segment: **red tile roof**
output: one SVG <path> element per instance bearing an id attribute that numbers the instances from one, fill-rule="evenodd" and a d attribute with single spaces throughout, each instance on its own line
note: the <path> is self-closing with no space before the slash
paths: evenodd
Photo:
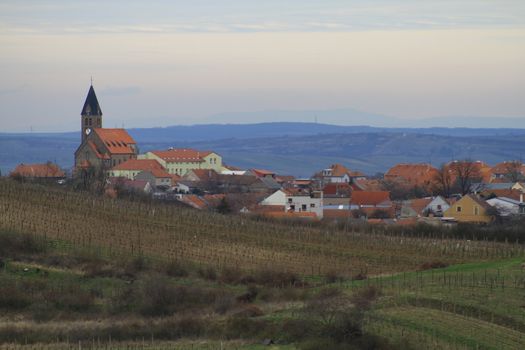
<path id="1" fill-rule="evenodd" d="M 171 177 L 173 176 L 163 169 L 155 169 L 157 168 L 148 170 L 146 171 L 150 172 L 154 177 L 159 178 L 173 178 Z"/>
<path id="2" fill-rule="evenodd" d="M 352 215 L 352 211 L 343 209 L 324 209 L 323 212 L 323 218 L 329 219 L 331 218 L 335 219 L 336 218 L 350 218 L 354 215 Z"/>
<path id="3" fill-rule="evenodd" d="M 332 164 L 330 168 L 332 171 L 332 176 L 340 177 L 345 175 L 349 173 L 349 169 L 348 169 L 344 166 L 340 164 Z"/>
<path id="4" fill-rule="evenodd" d="M 164 168 L 157 160 L 143 159 L 130 159 L 126 161 L 113 167 L 112 170 L 135 171 L 141 171 L 157 169 L 160 170 L 164 170 Z"/>
<path id="5" fill-rule="evenodd" d="M 268 170 L 262 169 L 251 169 L 251 170 L 255 175 L 259 177 L 270 176 L 274 176 L 275 174 L 276 173 Z"/>
<path id="6" fill-rule="evenodd" d="M 375 206 L 386 202 L 390 202 L 390 192 L 386 191 L 354 191 L 350 200 L 350 204 L 357 205 L 371 205 Z"/>
<path id="7" fill-rule="evenodd" d="M 191 172 L 192 172 L 202 181 L 207 181 L 218 178 L 218 175 L 216 171 L 212 169 L 192 169 Z"/>
<path id="8" fill-rule="evenodd" d="M 191 149 L 171 149 L 163 151 L 153 151 L 151 152 L 167 162 L 204 162 L 203 156 L 205 157 L 214 152 L 209 151 L 202 151 Z"/>
<path id="9" fill-rule="evenodd" d="M 522 193 L 520 190 L 506 189 L 495 189 L 491 190 L 487 190 L 482 192 L 482 195 L 486 198 L 493 194 L 497 197 L 503 197 L 510 198 L 515 200 L 519 200 Z"/>
<path id="10" fill-rule="evenodd" d="M 422 214 L 423 210 L 431 203 L 433 199 L 431 198 L 422 198 L 418 199 L 413 199 L 409 201 L 409 206 L 418 214 Z"/>
<path id="11" fill-rule="evenodd" d="M 42 164 L 21 164 L 17 166 L 13 172 L 11 172 L 11 176 L 18 176 L 38 178 L 60 178 L 65 177 L 65 173 L 54 163 L 46 163 Z"/>
<path id="12" fill-rule="evenodd" d="M 352 191 L 352 187 L 347 183 L 329 183 L 324 186 L 323 190 L 323 194 L 326 196 L 345 195 L 350 196 L 350 195 Z"/>
<path id="13" fill-rule="evenodd" d="M 130 145 L 136 145 L 135 140 L 129 135 L 125 129 L 114 129 L 100 128 L 96 128 L 92 131 L 94 131 L 103 143 L 104 143 L 111 154 L 135 154 L 135 148 Z"/>
<path id="14" fill-rule="evenodd" d="M 427 186 L 433 183 L 435 178 L 438 173 L 437 169 L 428 164 L 408 164 L 398 164 L 388 170 L 384 176 L 385 180 L 394 181 L 403 181 L 410 185 L 417 186 Z"/>

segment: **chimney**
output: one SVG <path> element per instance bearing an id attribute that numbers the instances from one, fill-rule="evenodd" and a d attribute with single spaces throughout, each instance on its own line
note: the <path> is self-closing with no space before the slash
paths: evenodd
<path id="1" fill-rule="evenodd" d="M 520 204 L 523 204 L 523 193 L 524 192 L 520 193 Z"/>

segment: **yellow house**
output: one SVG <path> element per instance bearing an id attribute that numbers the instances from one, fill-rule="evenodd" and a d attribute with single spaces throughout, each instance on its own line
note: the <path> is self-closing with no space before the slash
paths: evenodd
<path id="1" fill-rule="evenodd" d="M 183 176 L 190 170 L 199 169 L 211 169 L 219 173 L 223 170 L 222 157 L 217 153 L 209 151 L 201 151 L 190 149 L 171 149 L 163 151 L 151 151 L 137 157 L 140 159 L 149 159 L 156 160 L 167 170 L 169 174 L 173 174 Z"/>
<path id="2" fill-rule="evenodd" d="M 474 195 L 469 195 L 464 196 L 456 202 L 448 209 L 444 213 L 444 217 L 452 217 L 459 222 L 484 223 L 489 223 L 493 221 L 493 216 L 489 215 L 488 210 L 491 206 L 478 197 Z"/>

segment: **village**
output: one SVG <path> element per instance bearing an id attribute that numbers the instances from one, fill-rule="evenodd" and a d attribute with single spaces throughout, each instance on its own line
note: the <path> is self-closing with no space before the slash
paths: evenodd
<path id="1" fill-rule="evenodd" d="M 299 178 L 265 169 L 243 169 L 230 165 L 214 150 L 198 150 L 190 148 L 173 148 L 140 152 L 140 147 L 124 128 L 103 128 L 102 112 L 93 87 L 91 85 L 81 112 L 81 142 L 74 156 L 75 164 L 72 171 L 65 171 L 52 162 L 40 164 L 20 164 L 10 173 L 10 177 L 21 180 L 46 182 L 61 185 L 74 182 L 83 190 L 96 190 L 105 196 L 116 197 L 133 195 L 168 201 L 175 201 L 199 210 L 210 210 L 222 213 L 259 215 L 264 217 L 330 221 L 353 220 L 374 224 L 407 225 L 422 223 L 438 225 L 450 225 L 463 222 L 486 224 L 504 220 L 511 220 L 525 214 L 523 194 L 525 190 L 525 165 L 520 161 L 510 160 L 491 166 L 480 160 L 453 160 L 437 168 L 429 164 L 396 164 L 382 176 L 368 176 L 360 171 L 349 169 L 341 164 L 332 164 L 314 174 L 309 178 Z"/>

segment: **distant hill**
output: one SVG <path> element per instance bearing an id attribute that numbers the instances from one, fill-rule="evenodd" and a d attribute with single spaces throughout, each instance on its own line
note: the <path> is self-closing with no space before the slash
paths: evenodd
<path id="1" fill-rule="evenodd" d="M 334 162 L 340 162 L 370 174 L 386 171 L 390 166 L 399 162 L 431 162 L 436 165 L 454 158 L 465 158 L 480 159 L 492 164 L 509 159 L 519 159 L 525 150 L 525 129 L 420 128 L 377 128 L 366 126 L 341 126 L 325 124 L 288 122 L 284 123 L 239 124 L 217 124 L 141 129 L 129 129 L 130 134 L 137 140 L 141 151 L 171 147 L 189 147 L 215 150 L 222 154 L 226 163 L 243 167 L 260 167 L 273 169 L 282 173 L 308 177 L 315 171 Z M 0 169 L 4 174 L 20 163 L 55 161 L 66 169 L 73 165 L 73 154 L 79 143 L 79 132 L 64 133 L 32 134 L 0 134 Z"/>

